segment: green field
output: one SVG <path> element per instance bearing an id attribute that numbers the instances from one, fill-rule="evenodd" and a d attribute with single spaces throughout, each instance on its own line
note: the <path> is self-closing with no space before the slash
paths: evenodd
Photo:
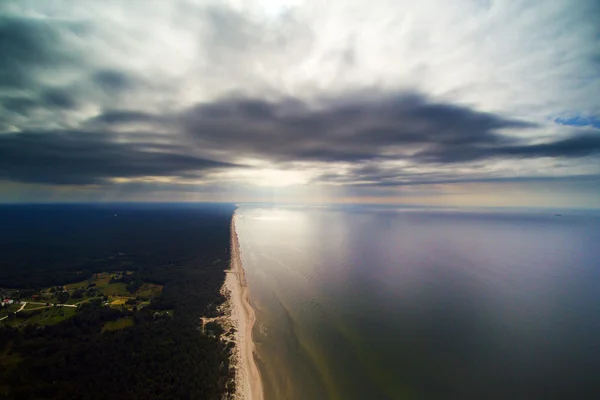
<path id="1" fill-rule="evenodd" d="M 103 332 L 106 331 L 113 331 L 123 329 L 134 325 L 134 320 L 130 317 L 123 317 L 125 318 L 120 318 L 114 321 L 110 321 L 106 322 L 103 328 Z"/>
<path id="2" fill-rule="evenodd" d="M 76 311 L 76 308 L 68 307 L 53 307 L 46 309 L 40 314 L 29 319 L 28 322 L 31 323 L 36 323 L 40 325 L 52 325 L 60 322 L 75 315 Z"/>
<path id="3" fill-rule="evenodd" d="M 64 288 L 70 292 L 80 289 L 87 289 L 90 284 L 94 284 L 100 293 L 107 296 L 126 297 L 134 298 L 139 296 L 140 297 L 148 298 L 160 296 L 163 286 L 144 282 L 136 293 L 131 293 L 127 290 L 127 286 L 124 282 L 110 283 L 110 280 L 114 277 L 125 274 L 131 274 L 131 271 L 116 271 L 111 273 L 107 272 L 97 273 L 90 279 L 67 285 Z"/>
<path id="4" fill-rule="evenodd" d="M 149 283 L 143 283 L 139 290 L 138 289 L 137 295 L 140 297 L 147 298 L 156 297 L 160 296 L 161 292 L 162 292 L 163 286 Z"/>
<path id="5" fill-rule="evenodd" d="M 127 290 L 127 286 L 123 283 L 121 282 L 117 282 L 119 283 L 110 283 L 105 286 L 101 287 L 102 293 L 107 296 L 129 296 L 130 294 Z"/>
<path id="6" fill-rule="evenodd" d="M 123 282 L 109 282 L 112 280 L 119 279 L 124 275 L 131 275 L 131 271 L 117 271 L 96 273 L 92 278 L 60 287 L 51 287 L 29 294 L 32 297 L 22 297 L 23 301 L 27 302 L 25 308 L 14 318 L 7 318 L 0 322 L 8 325 L 21 327 L 28 324 L 51 325 L 62 321 L 74 315 L 77 309 L 73 307 L 53 307 L 55 303 L 60 303 L 58 295 L 63 289 L 69 293 L 69 299 L 62 299 L 66 305 L 78 305 L 103 296 L 111 307 L 132 309 L 134 306 L 143 307 L 149 304 L 151 299 L 160 296 L 164 286 L 144 282 L 135 293 L 130 293 L 127 289 L 127 284 Z M 15 312 L 20 309 L 21 304 L 14 304 L 0 309 L 0 318 L 6 316 L 11 312 Z M 134 321 L 117 321 L 116 328 L 109 324 L 104 330 L 111 330 L 118 329 L 119 324 L 130 324 Z M 126 304 L 129 299 L 137 299 L 137 305 Z M 82 296 L 75 298 L 71 297 L 77 291 L 83 291 Z"/>
<path id="7" fill-rule="evenodd" d="M 116 273 L 101 272 L 103 273 L 96 273 L 92 278 L 82 281 L 70 284 L 63 286 L 68 290 L 75 290 L 81 288 L 87 288 L 89 284 L 96 284 L 97 287 L 103 287 L 109 284 L 110 280 Z"/>
<path id="8" fill-rule="evenodd" d="M 18 317 L 3 320 L 2 323 L 14 327 L 20 327 L 31 324 L 37 324 L 42 326 L 53 325 L 74 316 L 76 312 L 76 308 L 72 307 L 54 307 L 44 307 L 38 310 L 28 312 L 24 310 L 18 314 Z"/>
<path id="9" fill-rule="evenodd" d="M 35 304 L 27 303 L 24 309 L 24 311 L 33 310 L 43 308 L 44 308 L 47 306 L 39 304 Z M 52 304 L 51 302 L 50 304 Z"/>
<path id="10" fill-rule="evenodd" d="M 0 308 L 0 318 L 7 316 L 9 312 L 14 312 L 18 310 L 21 306 L 20 304 L 14 304 Z"/>

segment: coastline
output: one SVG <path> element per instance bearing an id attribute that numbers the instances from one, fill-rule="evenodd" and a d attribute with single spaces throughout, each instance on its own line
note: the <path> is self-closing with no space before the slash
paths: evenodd
<path id="1" fill-rule="evenodd" d="M 229 317 L 235 329 L 235 359 L 234 363 L 236 371 L 235 383 L 236 387 L 235 400 L 263 400 L 264 398 L 261 376 L 255 360 L 255 344 L 252 338 L 252 330 L 256 319 L 254 310 L 250 304 L 244 269 L 241 261 L 238 237 L 235 228 L 235 212 L 231 221 L 231 254 L 230 269 L 226 271 L 225 288 L 228 294 Z"/>

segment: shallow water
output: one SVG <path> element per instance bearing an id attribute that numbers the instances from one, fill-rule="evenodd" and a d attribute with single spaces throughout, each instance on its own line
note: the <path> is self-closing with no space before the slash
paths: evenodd
<path id="1" fill-rule="evenodd" d="M 237 210 L 236 225 L 252 303 L 258 314 L 254 334 L 267 400 L 296 399 L 476 399 L 594 398 L 600 388 L 600 363 L 600 217 L 566 212 L 560 218 L 551 213 L 493 213 L 394 209 L 264 208 L 242 206 Z"/>

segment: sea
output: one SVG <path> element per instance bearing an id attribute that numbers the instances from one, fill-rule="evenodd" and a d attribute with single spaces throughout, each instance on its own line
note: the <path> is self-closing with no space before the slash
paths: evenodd
<path id="1" fill-rule="evenodd" d="M 240 205 L 234 217 L 252 305 L 258 316 L 253 333 L 266 400 L 490 399 L 600 399 L 600 214 L 586 211 L 429 209 L 416 207 L 337 206 L 311 207 L 249 205 Z"/>

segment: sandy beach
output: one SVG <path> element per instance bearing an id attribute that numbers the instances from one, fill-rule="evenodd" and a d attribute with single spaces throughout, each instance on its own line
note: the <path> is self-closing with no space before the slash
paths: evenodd
<path id="1" fill-rule="evenodd" d="M 263 391 L 260 373 L 254 359 L 255 345 L 252 339 L 252 331 L 255 321 L 255 313 L 249 302 L 245 273 L 241 262 L 239 244 L 235 228 L 235 215 L 231 223 L 231 264 L 225 280 L 225 288 L 229 295 L 229 301 L 230 317 L 235 328 L 236 358 L 234 363 L 236 370 L 236 390 L 235 399 L 240 400 L 263 400 Z"/>

